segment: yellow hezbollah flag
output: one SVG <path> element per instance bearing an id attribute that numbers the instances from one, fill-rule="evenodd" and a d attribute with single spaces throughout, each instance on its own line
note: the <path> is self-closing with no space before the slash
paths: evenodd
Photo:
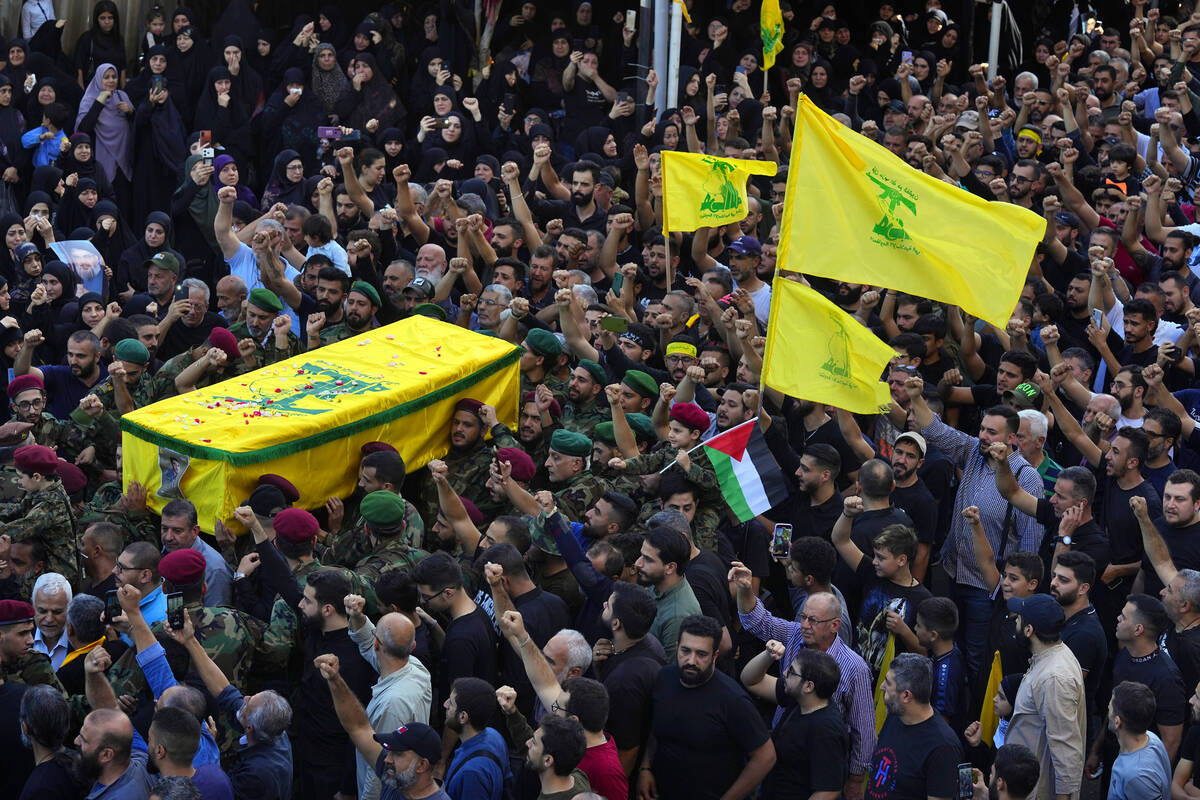
<path id="1" fill-rule="evenodd" d="M 763 0 L 761 10 L 760 26 L 763 49 L 763 71 L 768 70 L 774 65 L 776 54 L 782 50 L 783 22 L 779 0 Z"/>
<path id="2" fill-rule="evenodd" d="M 889 633 L 878 676 L 875 689 L 875 725 L 876 735 L 880 732 L 888 714 L 883 697 L 883 686 L 896 650 L 894 634 Z"/>
<path id="3" fill-rule="evenodd" d="M 1003 676 L 999 651 L 997 649 L 994 654 L 984 695 L 980 714 L 981 732 L 983 740 L 990 744 L 994 744 L 994 737 L 999 721 L 995 714 L 995 710 L 992 700 L 998 691 Z"/>
<path id="4" fill-rule="evenodd" d="M 814 290 L 799 282 L 778 277 L 773 282 L 762 379 L 765 384 L 789 395 L 820 403 L 826 403 L 857 413 L 876 413 L 889 408 L 891 396 L 887 385 L 878 379 L 895 354 L 893 349 L 848 314 Z"/>
<path id="5" fill-rule="evenodd" d="M 1045 232 L 1046 221 L 1032 212 L 1009 203 L 987 201 L 909 167 L 888 150 L 836 122 L 803 95 L 799 99 L 778 253 L 779 268 L 864 284 L 883 286 L 956 305 L 998 327 L 1006 326 L 1021 291 L 1036 245 Z"/>
<path id="6" fill-rule="evenodd" d="M 302 495 L 297 507 L 318 508 L 331 496 L 348 496 L 355 486 L 361 445 L 383 440 L 395 446 L 411 471 L 448 451 L 448 426 L 456 403 L 467 396 L 496 407 L 500 422 L 516 423 L 521 348 L 425 316 L 416 316 L 181 396 L 169 398 L 122 416 L 123 484 L 136 480 L 147 488 L 148 503 L 156 512 L 174 498 L 185 497 L 196 505 L 202 530 L 212 532 L 216 518 L 230 522 L 232 510 L 246 501 L 262 473 L 280 474 L 294 483 Z"/>
<path id="7" fill-rule="evenodd" d="M 747 215 L 746 183 L 750 175 L 774 176 L 779 166 L 772 162 L 728 158 L 663 150 L 661 161 L 662 174 L 664 231 L 693 231 L 702 227 L 717 227 L 742 220 Z"/>

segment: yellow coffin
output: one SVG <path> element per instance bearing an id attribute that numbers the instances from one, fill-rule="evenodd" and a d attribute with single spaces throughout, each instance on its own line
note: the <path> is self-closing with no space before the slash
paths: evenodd
<path id="1" fill-rule="evenodd" d="M 467 396 L 496 407 L 500 421 L 515 427 L 518 404 L 520 347 L 420 315 L 182 396 L 170 398 L 122 416 L 123 485 L 135 480 L 146 486 L 149 506 L 158 512 L 173 498 L 185 497 L 196 505 L 202 530 L 212 532 L 215 519 L 230 520 L 232 510 L 246 501 L 263 473 L 276 473 L 290 480 L 301 493 L 300 507 L 317 508 L 330 496 L 348 496 L 356 484 L 361 445 L 382 440 L 395 446 L 411 471 L 446 453 L 454 404 Z"/>

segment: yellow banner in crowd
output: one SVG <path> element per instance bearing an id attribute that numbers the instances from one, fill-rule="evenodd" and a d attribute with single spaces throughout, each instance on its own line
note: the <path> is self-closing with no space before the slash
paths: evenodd
<path id="1" fill-rule="evenodd" d="M 1010 203 L 991 202 L 911 168 L 882 146 L 838 123 L 802 95 L 798 104 L 777 261 L 779 268 L 846 281 L 887 287 L 956 305 L 1000 328 L 1007 324 L 1018 298 L 1038 242 L 1046 230 L 1044 218 Z"/>
<path id="2" fill-rule="evenodd" d="M 263 473 L 276 473 L 290 480 L 300 492 L 299 507 L 317 508 L 331 496 L 348 496 L 355 488 L 361 445 L 373 441 L 388 441 L 402 456 L 411 471 L 448 451 L 448 428 L 455 404 L 467 396 L 496 407 L 500 422 L 515 425 L 519 387 L 518 361 L 522 350 L 501 339 L 487 337 L 425 316 L 416 316 L 187 394 L 164 400 L 122 416 L 123 485 L 135 480 L 147 487 L 148 503 L 157 513 L 173 498 L 185 497 L 196 505 L 202 530 L 212 532 L 215 519 L 230 520 L 232 510 L 246 501 Z"/>
<path id="3" fill-rule="evenodd" d="M 765 72 L 774 65 L 777 53 L 783 49 L 783 20 L 779 0 L 763 0 L 761 9 L 760 22 L 760 30 L 763 48 L 763 58 L 762 67 Z"/>
<path id="4" fill-rule="evenodd" d="M 855 413 L 877 413 L 888 409 L 891 397 L 888 386 L 878 379 L 895 354 L 893 349 L 855 319 L 816 291 L 799 282 L 777 276 L 772 285 L 771 303 L 762 378 L 765 384 L 786 394 L 819 403 L 827 403 Z"/>
<path id="5" fill-rule="evenodd" d="M 746 184 L 750 175 L 774 176 L 779 166 L 773 162 L 726 158 L 664 150 L 661 155 L 664 231 L 693 231 L 702 227 L 717 227 L 742 220 L 747 214 Z"/>

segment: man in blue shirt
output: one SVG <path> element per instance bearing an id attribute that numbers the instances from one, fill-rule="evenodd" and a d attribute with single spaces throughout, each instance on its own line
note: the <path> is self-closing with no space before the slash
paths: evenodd
<path id="1" fill-rule="evenodd" d="M 456 679 L 444 705 L 446 713 L 446 729 L 458 734 L 461 743 L 450 761 L 443 787 L 453 800 L 499 800 L 503 793 L 505 779 L 509 774 L 507 747 L 500 733 L 488 725 L 499 709 L 494 687 L 482 679 L 470 677 Z"/>
<path id="2" fill-rule="evenodd" d="M 88 330 L 77 331 L 70 336 L 67 343 L 67 364 L 38 367 L 30 366 L 34 350 L 46 339 L 38 328 L 24 333 L 24 346 L 18 354 L 13 366 L 14 375 L 32 374 L 42 379 L 48 397 L 46 410 L 58 419 L 66 419 L 78 406 L 81 399 L 108 376 L 107 366 L 100 361 L 100 340 Z"/>

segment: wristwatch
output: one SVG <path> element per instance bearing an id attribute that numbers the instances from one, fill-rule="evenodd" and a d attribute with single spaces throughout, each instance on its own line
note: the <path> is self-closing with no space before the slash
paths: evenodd
<path id="1" fill-rule="evenodd" d="M 236 582 L 246 577 L 245 573 L 239 572 L 235 572 L 233 575 L 233 581 Z"/>
<path id="2" fill-rule="evenodd" d="M 1072 545 L 1072 537 L 1069 535 L 1065 535 L 1063 536 L 1057 536 L 1055 539 L 1056 542 L 1060 542 L 1068 546 Z"/>

